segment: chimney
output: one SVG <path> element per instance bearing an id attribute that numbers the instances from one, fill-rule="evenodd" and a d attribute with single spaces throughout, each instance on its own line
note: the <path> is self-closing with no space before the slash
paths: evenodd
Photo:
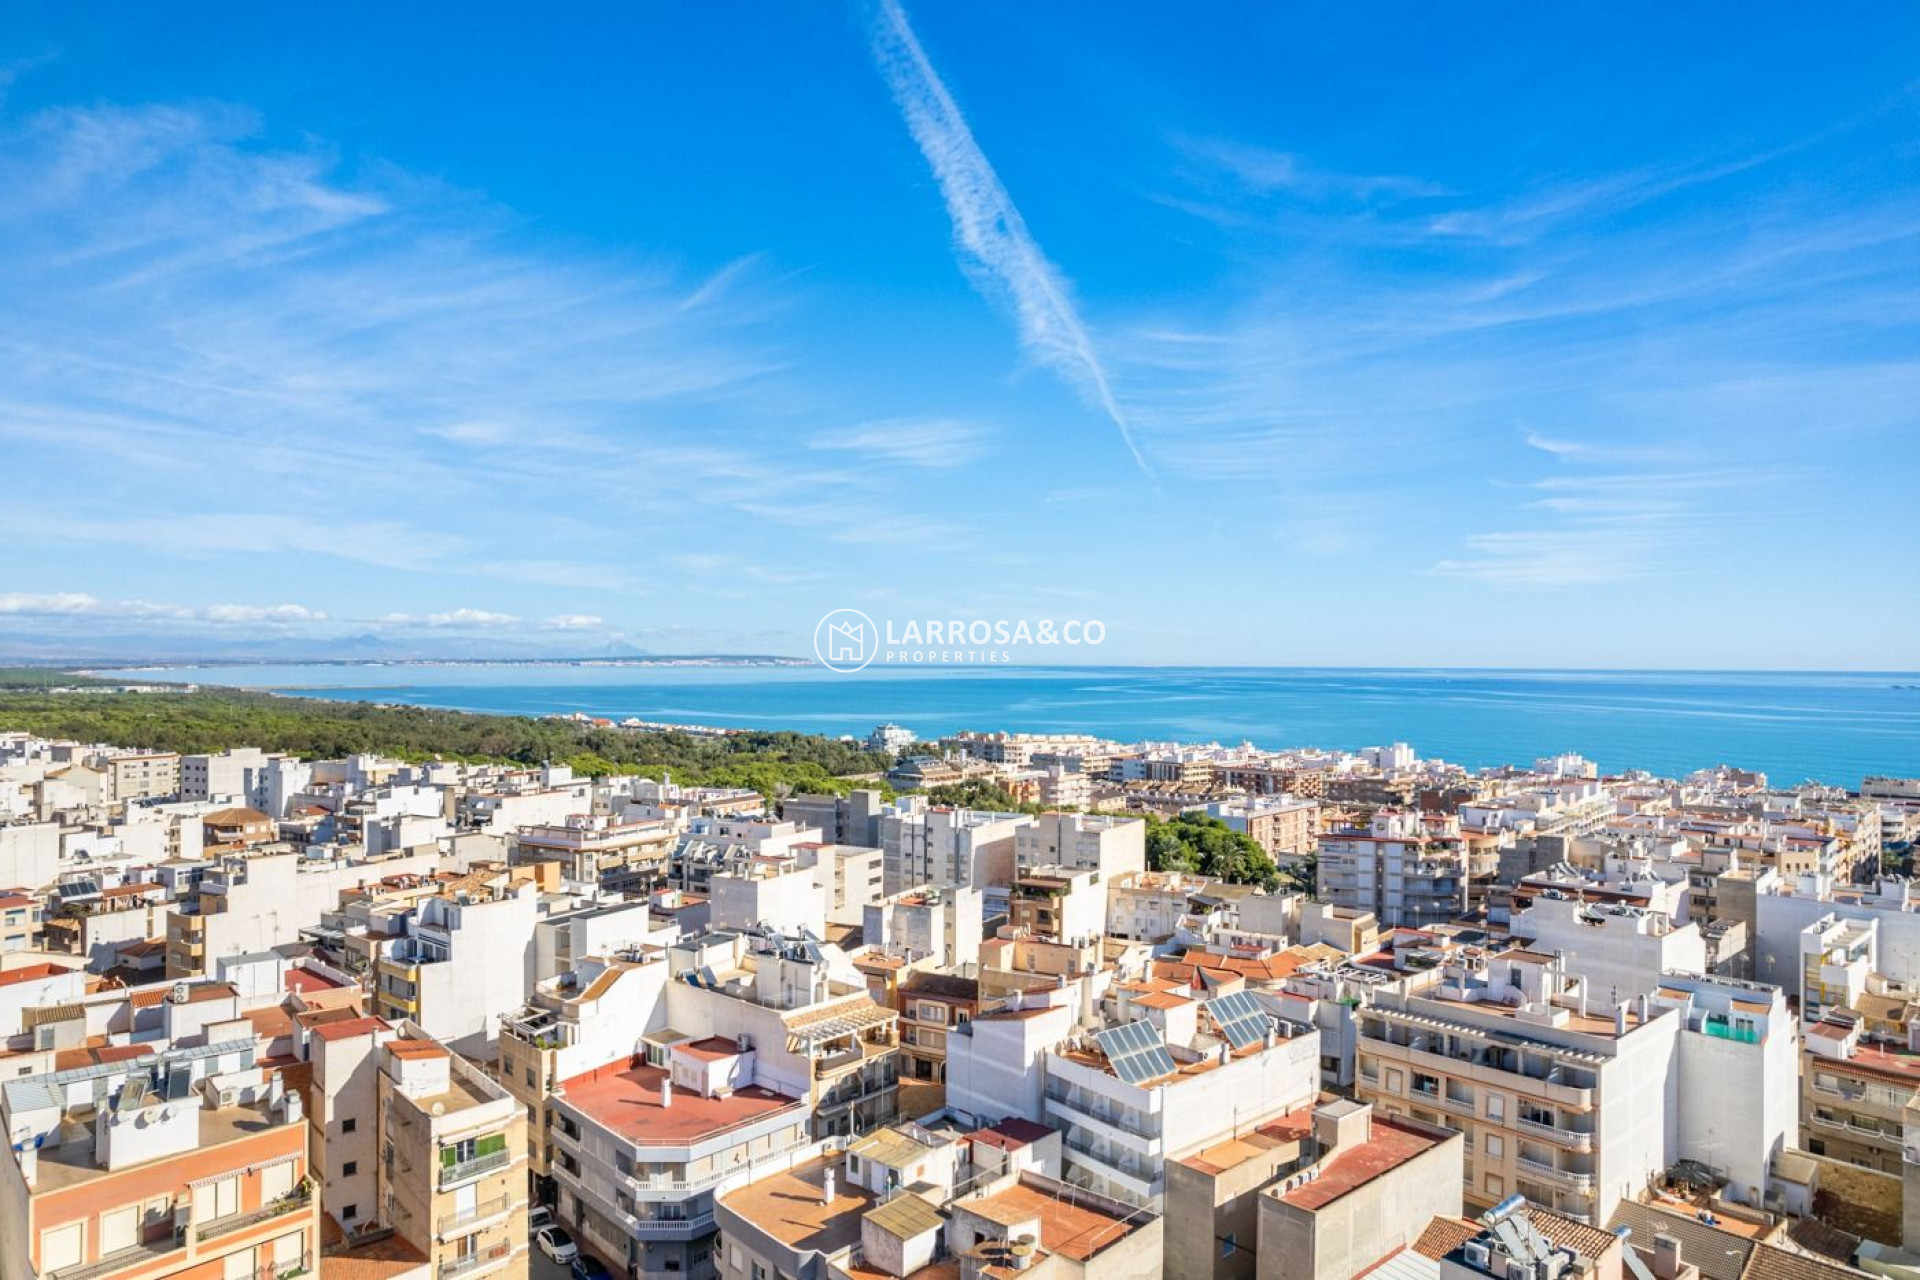
<path id="1" fill-rule="evenodd" d="M 1653 1271 L 1658 1280 L 1675 1280 L 1682 1273 L 1681 1242 L 1675 1235 L 1660 1233 L 1654 1236 L 1654 1252 Z"/>
<path id="2" fill-rule="evenodd" d="M 1625 1003 L 1615 1005 L 1615 1036 L 1624 1036 L 1627 1029 L 1627 1007 Z"/>
<path id="3" fill-rule="evenodd" d="M 831 1167 L 824 1172 L 823 1183 L 823 1194 L 822 1203 L 826 1206 L 831 1206 L 835 1197 L 836 1181 L 835 1172 Z"/>
<path id="4" fill-rule="evenodd" d="M 663 1077 L 660 1083 L 660 1105 L 662 1109 L 669 1109 L 672 1104 L 672 1085 L 670 1077 Z"/>

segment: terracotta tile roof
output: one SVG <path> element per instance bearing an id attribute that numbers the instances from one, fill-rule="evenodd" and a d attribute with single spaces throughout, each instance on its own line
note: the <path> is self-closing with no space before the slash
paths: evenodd
<path id="1" fill-rule="evenodd" d="M 1448 1216 L 1434 1216 L 1412 1246 L 1413 1251 L 1436 1262 L 1479 1235 L 1482 1229 L 1478 1224 L 1468 1219 Z"/>

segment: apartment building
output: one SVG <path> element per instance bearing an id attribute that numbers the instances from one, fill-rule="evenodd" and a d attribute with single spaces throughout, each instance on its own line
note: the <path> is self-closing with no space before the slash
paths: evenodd
<path id="1" fill-rule="evenodd" d="M 1653 990 L 1667 971 L 1708 972 L 1707 942 L 1696 924 L 1677 924 L 1663 911 L 1616 903 L 1588 903 L 1563 894 L 1542 894 L 1531 898 L 1526 908 L 1515 913 L 1510 924 L 1513 936 L 1535 952 L 1561 955 L 1568 971 L 1586 977 L 1590 992 L 1614 1002 Z"/>
<path id="2" fill-rule="evenodd" d="M 534 933 L 541 887 L 527 868 L 478 871 L 441 884 L 435 892 L 417 899 L 411 911 L 398 921 L 404 931 L 378 942 L 372 974 L 376 1011 L 391 1021 L 416 1021 L 427 1034 L 460 1052 L 486 1060 L 492 1058 L 500 1017 L 521 1005 L 534 976 Z"/>
<path id="3" fill-rule="evenodd" d="M 670 977 L 666 990 L 666 1025 L 692 1037 L 724 1036 L 754 1050 L 755 1080 L 766 1088 L 808 1103 L 815 1137 L 853 1136 L 892 1121 L 897 1111 L 899 1064 L 898 1013 L 873 1001 L 860 974 L 839 950 L 806 938 L 764 933 L 744 934 L 716 933 L 679 943 L 669 951 Z"/>
<path id="4" fill-rule="evenodd" d="M 883 817 L 881 827 L 885 861 L 884 888 L 889 896 L 924 885 L 961 885 L 983 891 L 1012 882 L 1016 863 L 1015 845 L 1018 831 L 1034 821 L 1030 816 L 941 807 L 916 811 L 892 812 Z"/>
<path id="5" fill-rule="evenodd" d="M 308 858 L 294 852 L 264 852 L 220 856 L 179 899 L 166 921 L 166 975 L 177 980 L 211 972 L 220 957 L 255 953 L 298 940 L 302 931 L 319 925 L 322 915 L 338 903 L 341 891 L 396 875 L 433 875 L 440 861 L 436 851 L 365 860 Z"/>
<path id="6" fill-rule="evenodd" d="M 1043 1114 L 1028 1117 L 1062 1130 L 1065 1181 L 1125 1203 L 1158 1209 L 1166 1190 L 1164 1162 L 1216 1143 L 1306 1103 L 1318 1090 L 1318 1032 L 1281 1023 L 1249 1003 L 1232 1031 L 1214 1026 L 1173 1039 L 1150 1017 L 1074 1037 L 1044 1055 Z"/>
<path id="7" fill-rule="evenodd" d="M 512 861 L 519 863 L 559 861 L 564 879 L 583 885 L 595 885 L 612 892 L 645 892 L 665 881 L 670 853 L 678 834 L 673 824 L 656 820 L 620 822 L 603 815 L 574 814 L 557 823 L 542 823 L 521 828 L 511 835 Z"/>
<path id="8" fill-rule="evenodd" d="M 1796 970 L 1798 1002 L 1803 1024 L 1810 1028 L 1829 1013 L 1852 1008 L 1867 989 L 1869 980 L 1878 970 L 1879 921 L 1872 919 L 1859 920 L 1828 913 L 1807 926 L 1799 935 L 1799 963 Z"/>
<path id="9" fill-rule="evenodd" d="M 946 1076 L 947 1038 L 953 1031 L 966 1025 L 980 1010 L 979 982 L 977 978 L 928 970 L 915 970 L 906 974 L 899 984 L 896 996 L 900 1013 L 901 1078 L 944 1083 Z"/>
<path id="10" fill-rule="evenodd" d="M 214 1023 L 204 1044 L 191 1048 L 125 1050 L 68 1070 L 10 1079 L 0 1089 L 0 1106 L 13 1150 L 0 1163 L 0 1277 L 11 1280 L 155 1280 L 219 1275 L 237 1280 L 286 1280 L 318 1265 L 319 1212 L 307 1180 L 308 1136 L 299 1093 L 284 1089 L 280 1076 L 255 1064 L 252 1032 L 242 1020 Z"/>
<path id="11" fill-rule="evenodd" d="M 1009 924 L 1016 932 L 1035 938 L 1069 944 L 1102 938 L 1107 916 L 1108 895 L 1098 870 L 1043 866 L 1018 874 L 1009 891 Z"/>
<path id="12" fill-rule="evenodd" d="M 1227 799 L 1206 804 L 1201 811 L 1221 821 L 1231 829 L 1248 835 L 1281 865 L 1314 853 L 1318 847 L 1320 806 L 1316 801 L 1287 795 L 1259 795 Z"/>
<path id="13" fill-rule="evenodd" d="M 1634 1193 L 1669 1163 L 1664 1096 L 1678 1018 L 1656 1018 L 1644 1001 L 1609 1006 L 1591 998 L 1549 957 L 1510 951 L 1501 956 L 1452 962 L 1396 989 L 1373 990 L 1358 1011 L 1356 1096 L 1384 1115 L 1459 1128 L 1466 1135 L 1463 1192 L 1468 1204 L 1489 1207 L 1516 1192 L 1545 1207 L 1598 1224 L 1622 1196 Z"/>
<path id="14" fill-rule="evenodd" d="M 1337 1099 L 1310 1104 L 1167 1164 L 1165 1275 L 1171 1280 L 1244 1280 L 1256 1276 L 1345 1280 L 1410 1241 L 1431 1214 L 1459 1212 L 1461 1135 L 1450 1130 L 1376 1117 L 1368 1105 Z"/>
<path id="15" fill-rule="evenodd" d="M 1015 832 L 1015 872 L 1020 875 L 1039 869 L 1094 872 L 1100 882 L 1146 870 L 1144 820 L 1116 815 L 1077 813 L 1043 813 L 1020 825 Z"/>
<path id="16" fill-rule="evenodd" d="M 408 1023 L 396 1027 L 379 1018 L 345 1016 L 317 1022 L 308 1038 L 310 1112 L 321 1208 L 351 1243 L 393 1232 L 407 1242 L 436 1277 L 526 1276 L 527 1138 L 523 1108 L 508 1092 Z"/>
<path id="17" fill-rule="evenodd" d="M 1258 1250 L 1252 1268 L 1230 1270 L 1227 1275 L 1256 1275 L 1262 1280 L 1342 1280 L 1362 1273 L 1414 1240 L 1432 1215 L 1460 1213 L 1463 1136 L 1445 1128 L 1375 1115 L 1368 1104 L 1339 1099 L 1312 1112 L 1312 1162 L 1263 1187 L 1254 1198 Z M 1213 1258 L 1227 1253 L 1224 1242 L 1212 1251 Z M 1170 1270 L 1181 1269 L 1177 1257 L 1170 1253 Z"/>
<path id="18" fill-rule="evenodd" d="M 1467 912 L 1470 875 L 1468 852 L 1457 818 L 1384 809 L 1377 811 L 1366 828 L 1344 827 L 1321 836 L 1317 895 L 1340 909 L 1372 913 L 1385 926 L 1418 928 L 1454 920 Z"/>
<path id="19" fill-rule="evenodd" d="M 552 1173 L 557 1185 L 556 1216 L 600 1254 L 633 1274 L 703 1280 L 714 1275 L 715 1199 L 730 1189 L 815 1155 L 806 1100 L 759 1084 L 754 1046 L 723 1036 L 650 1042 L 644 1057 L 623 1057 L 566 1080 L 551 1102 Z"/>
<path id="20" fill-rule="evenodd" d="M 1895 1176 L 1902 1174 L 1908 1106 L 1920 1091 L 1920 1055 L 1905 1041 L 1869 1035 L 1860 1020 L 1842 1014 L 1805 1028 L 1804 1059 L 1801 1066 L 1799 1104 L 1801 1145 L 1809 1152 Z"/>
<path id="21" fill-rule="evenodd" d="M 524 1280 L 528 1272 L 526 1115 L 518 1100 L 443 1045 L 409 1028 L 380 1045 L 379 1104 L 381 1219 L 429 1255 L 437 1280 Z"/>
<path id="22" fill-rule="evenodd" d="M 876 848 L 881 847 L 881 822 L 887 807 L 879 790 L 857 789 L 842 795 L 790 795 L 781 802 L 781 816 L 800 827 L 817 829 L 825 843 Z"/>
<path id="23" fill-rule="evenodd" d="M 89 757 L 87 763 L 103 773 L 101 802 L 110 807 L 141 800 L 173 798 L 181 791 L 181 756 L 170 752 L 114 752 Z"/>
<path id="24" fill-rule="evenodd" d="M 869 952 L 897 958 L 922 967 L 950 969 L 978 963 L 984 931 L 982 894 L 972 887 L 948 885 L 919 888 L 892 895 L 864 908 L 862 938 Z"/>

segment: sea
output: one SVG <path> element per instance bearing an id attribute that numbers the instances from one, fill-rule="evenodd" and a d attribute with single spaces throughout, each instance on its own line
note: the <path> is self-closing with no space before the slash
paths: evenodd
<path id="1" fill-rule="evenodd" d="M 1348 749 L 1406 741 L 1421 754 L 1474 768 L 1522 763 L 1562 752 L 1580 752 L 1608 773 L 1640 768 L 1671 777 L 1722 763 L 1766 772 L 1777 785 L 1812 780 L 1853 788 L 1867 775 L 1920 776 L 1920 673 L 1130 667 L 874 668 L 848 675 L 806 665 L 342 664 L 154 668 L 160 678 L 326 697 L 533 716 L 564 713 L 714 727 L 777 729 L 863 737 L 879 723 L 897 723 L 928 739 L 964 729 L 1087 734 L 1119 740 Z"/>

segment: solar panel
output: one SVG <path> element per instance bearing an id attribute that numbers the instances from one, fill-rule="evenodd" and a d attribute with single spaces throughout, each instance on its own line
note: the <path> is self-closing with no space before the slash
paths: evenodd
<path id="1" fill-rule="evenodd" d="M 1270 1028 L 1269 1018 L 1251 992 L 1242 991 L 1210 1001 L 1206 1007 L 1221 1035 L 1233 1048 L 1245 1048 L 1263 1041 Z"/>
<path id="2" fill-rule="evenodd" d="M 1147 1021 L 1137 1021 L 1095 1033 L 1095 1039 L 1107 1057 L 1116 1076 L 1126 1083 L 1139 1084 L 1172 1073 L 1175 1069 L 1175 1063 L 1156 1029 Z"/>

